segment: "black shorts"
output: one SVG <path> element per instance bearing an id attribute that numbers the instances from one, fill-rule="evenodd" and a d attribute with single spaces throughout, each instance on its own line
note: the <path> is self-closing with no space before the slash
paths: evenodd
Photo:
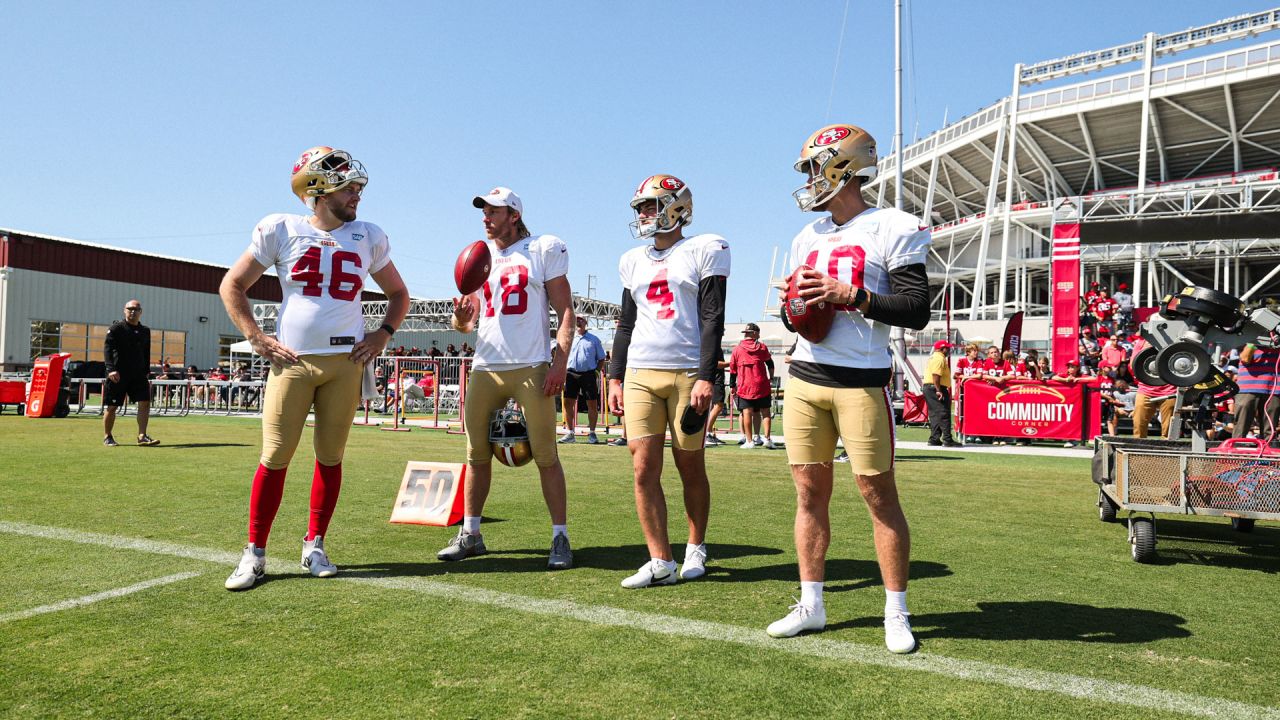
<path id="1" fill-rule="evenodd" d="M 115 383 L 106 379 L 103 384 L 103 401 L 106 406 L 115 407 L 124 406 L 126 394 L 129 402 L 150 402 L 150 392 L 149 383 L 145 376 L 129 376 L 121 375 L 121 382 Z"/>
<path id="2" fill-rule="evenodd" d="M 725 401 L 725 386 L 723 382 L 713 383 L 711 399 L 711 405 L 713 406 L 718 404 L 723 405 Z"/>
<path id="3" fill-rule="evenodd" d="M 568 399 L 581 399 L 585 401 L 598 401 L 600 397 L 598 375 L 596 371 L 580 373 L 568 370 L 564 390 L 564 397 Z"/>
<path id="4" fill-rule="evenodd" d="M 762 398 L 750 399 L 739 397 L 736 398 L 738 411 L 749 409 L 762 410 L 767 412 L 771 410 L 772 403 L 771 398 L 767 396 Z"/>

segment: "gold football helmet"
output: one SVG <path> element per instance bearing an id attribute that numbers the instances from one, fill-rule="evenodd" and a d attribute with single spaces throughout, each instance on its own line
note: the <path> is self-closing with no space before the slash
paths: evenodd
<path id="1" fill-rule="evenodd" d="M 510 467 L 517 467 L 528 463 L 533 457 L 531 446 L 529 442 L 527 425 L 522 411 L 509 405 L 495 412 L 490 424 L 490 441 L 493 454 L 501 463 Z"/>
<path id="2" fill-rule="evenodd" d="M 630 225 L 634 237 L 638 239 L 648 238 L 659 232 L 668 232 L 691 223 L 693 212 L 692 193 L 684 182 L 674 176 L 666 174 L 658 174 L 646 178 L 637 189 L 629 205 L 636 213 L 636 218 Z M 640 218 L 639 206 L 649 200 L 657 202 L 657 212 L 654 217 Z"/>
<path id="3" fill-rule="evenodd" d="M 794 163 L 794 170 L 807 175 L 808 181 L 792 193 L 802 211 L 816 210 L 842 189 L 849 180 L 856 176 L 869 183 L 877 174 L 877 161 L 875 140 L 864 129 L 851 125 L 832 125 L 823 128 L 812 134 L 803 146 L 799 159 Z"/>
<path id="4" fill-rule="evenodd" d="M 367 185 L 368 179 L 364 166 L 347 152 L 326 146 L 317 146 L 303 152 L 293 167 L 292 176 L 292 191 L 310 208 L 314 209 L 315 198 L 337 191 L 352 183 Z"/>

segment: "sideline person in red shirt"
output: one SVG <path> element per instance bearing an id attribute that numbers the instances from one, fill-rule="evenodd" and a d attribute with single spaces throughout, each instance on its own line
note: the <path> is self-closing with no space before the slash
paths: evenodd
<path id="1" fill-rule="evenodd" d="M 743 331 L 744 339 L 733 349 L 729 363 L 729 371 L 737 376 L 736 392 L 738 408 L 742 413 L 742 425 L 744 437 L 743 450 L 761 446 L 769 450 L 776 447 L 771 438 L 772 377 L 774 372 L 774 364 L 768 347 L 759 341 L 759 326 L 749 322 Z M 759 433 L 763 424 L 763 434 Z"/>

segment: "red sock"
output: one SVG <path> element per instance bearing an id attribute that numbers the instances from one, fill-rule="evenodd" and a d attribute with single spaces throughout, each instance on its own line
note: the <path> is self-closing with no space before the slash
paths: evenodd
<path id="1" fill-rule="evenodd" d="M 250 502 L 249 529 L 249 542 L 260 548 L 265 548 L 273 521 L 279 508 L 283 492 L 287 468 L 270 469 L 260 464 L 253 478 Z"/>
<path id="2" fill-rule="evenodd" d="M 310 500 L 310 516 L 308 532 L 305 539 L 310 540 L 319 535 L 325 535 L 339 496 L 342 480 L 342 463 L 328 467 L 316 461 Z"/>

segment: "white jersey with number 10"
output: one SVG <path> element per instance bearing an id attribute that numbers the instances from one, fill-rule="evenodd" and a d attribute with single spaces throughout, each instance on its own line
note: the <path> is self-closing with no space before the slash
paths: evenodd
<path id="1" fill-rule="evenodd" d="M 620 278 L 626 292 L 630 293 L 637 307 L 637 316 L 628 351 L 627 364 L 629 368 L 664 369 L 686 369 L 699 367 L 701 320 L 698 310 L 699 287 L 703 279 L 715 276 L 729 277 L 731 262 L 729 246 L 725 238 L 712 234 L 703 234 L 683 239 L 662 252 L 651 246 L 636 247 L 626 252 L 619 262 Z"/>
<path id="2" fill-rule="evenodd" d="M 475 369 L 504 370 L 536 365 L 550 361 L 549 339 L 550 313 L 546 282 L 567 275 L 568 269 L 567 247 L 560 238 L 550 235 L 539 235 L 523 238 L 504 250 L 499 249 L 495 241 L 487 240 L 492 258 L 490 275 L 480 291 L 477 325 L 478 338 L 474 359 Z"/>
<path id="3" fill-rule="evenodd" d="M 280 342 L 300 355 L 347 354 L 365 336 L 360 293 L 368 275 L 382 270 L 391 260 L 387 235 L 377 226 L 363 221 L 353 221 L 327 232 L 316 228 L 302 215 L 272 214 L 260 221 L 254 231 L 249 249 L 258 263 L 275 269 L 281 285 L 283 298 L 277 322 L 277 337 Z"/>

